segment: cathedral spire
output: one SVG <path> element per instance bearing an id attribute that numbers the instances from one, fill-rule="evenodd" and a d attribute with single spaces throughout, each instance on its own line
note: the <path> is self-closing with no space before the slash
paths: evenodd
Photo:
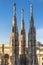
<path id="1" fill-rule="evenodd" d="M 21 10 L 22 14 L 21 26 L 21 30 L 25 29 L 24 28 L 24 9 Z"/>
<path id="2" fill-rule="evenodd" d="M 11 39 L 12 51 L 12 55 L 13 65 L 18 65 L 18 61 L 19 49 L 19 39 L 18 41 L 19 37 L 17 24 L 16 11 L 16 3 L 14 3 L 13 7 L 14 5 L 14 14 L 12 24 L 12 30 L 11 35 Z M 12 65 L 12 63 L 10 64 Z"/>
<path id="3" fill-rule="evenodd" d="M 36 63 L 36 32 L 34 24 L 33 13 L 32 3 L 31 5 L 30 3 L 30 25 L 28 35 L 28 52 L 29 60 L 29 64 L 27 65 L 36 65 L 34 64 L 38 65 Z"/>

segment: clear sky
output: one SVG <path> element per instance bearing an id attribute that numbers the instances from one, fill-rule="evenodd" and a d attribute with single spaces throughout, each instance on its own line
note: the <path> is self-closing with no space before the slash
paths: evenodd
<path id="1" fill-rule="evenodd" d="M 24 16 L 25 28 L 27 37 L 28 39 L 28 34 L 27 36 L 28 33 L 30 20 L 30 3 L 34 4 L 33 5 L 33 12 L 34 22 L 36 29 L 36 39 L 42 43 L 43 43 L 43 0 L 0 0 L 0 43 L 8 43 L 10 40 L 10 33 L 12 24 L 13 12 L 13 3 L 15 2 L 16 3 L 17 11 L 16 10 L 17 14 L 17 19 L 18 31 L 20 31 L 20 27 L 21 17 L 21 8 L 24 8 Z"/>

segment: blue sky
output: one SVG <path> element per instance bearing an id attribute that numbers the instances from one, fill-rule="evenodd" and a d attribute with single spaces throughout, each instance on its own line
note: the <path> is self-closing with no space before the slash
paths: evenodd
<path id="1" fill-rule="evenodd" d="M 36 37 L 37 41 L 41 41 L 39 42 L 43 43 L 43 0 L 0 0 L 0 43 L 8 43 L 10 40 L 10 33 L 12 25 L 12 20 L 14 11 L 13 10 L 13 4 L 15 1 L 17 10 L 16 13 L 17 11 L 17 20 L 18 30 L 20 33 L 20 29 L 21 17 L 21 9 L 24 8 L 24 18 L 25 26 L 26 34 L 26 38 L 28 38 L 27 34 L 28 34 L 29 27 L 30 19 L 30 3 L 34 4 L 33 5 L 33 12 L 34 22 L 36 29 Z"/>

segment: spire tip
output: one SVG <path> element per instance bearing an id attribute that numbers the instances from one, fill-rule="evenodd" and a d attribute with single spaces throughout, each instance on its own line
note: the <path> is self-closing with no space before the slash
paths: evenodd
<path id="1" fill-rule="evenodd" d="M 16 6 L 16 3 L 14 3 L 14 6 Z"/>

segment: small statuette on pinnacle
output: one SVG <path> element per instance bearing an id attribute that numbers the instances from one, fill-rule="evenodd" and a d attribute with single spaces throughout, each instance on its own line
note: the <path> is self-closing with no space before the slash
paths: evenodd
<path id="1" fill-rule="evenodd" d="M 21 13 L 22 15 L 21 20 L 22 20 L 21 23 L 21 29 L 24 30 L 24 9 L 22 7 Z"/>
<path id="2" fill-rule="evenodd" d="M 16 16 L 16 3 L 14 3 L 14 16 Z"/>
<path id="3" fill-rule="evenodd" d="M 22 7 L 22 19 L 24 19 L 24 9 Z"/>
<path id="4" fill-rule="evenodd" d="M 32 4 L 30 4 L 30 16 L 34 15 L 33 14 L 33 11 Z"/>

